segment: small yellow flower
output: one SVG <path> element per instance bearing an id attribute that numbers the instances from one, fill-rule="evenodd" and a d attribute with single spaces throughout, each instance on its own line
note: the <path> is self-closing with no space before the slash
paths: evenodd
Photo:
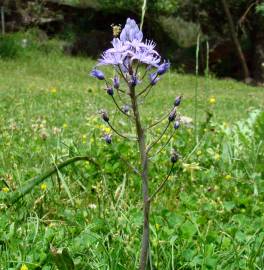
<path id="1" fill-rule="evenodd" d="M 87 136 L 88 135 L 83 134 L 85 135 L 82 135 L 82 139 L 85 140 L 86 140 Z"/>
<path id="2" fill-rule="evenodd" d="M 157 223 L 155 224 L 156 230 L 159 230 L 160 229 L 160 225 Z"/>
<path id="3" fill-rule="evenodd" d="M 50 90 L 50 92 L 54 94 L 57 93 L 57 88 L 55 87 L 51 87 Z"/>
<path id="4" fill-rule="evenodd" d="M 63 126 L 64 130 L 65 129 L 68 127 L 67 123 L 64 123 Z"/>
<path id="5" fill-rule="evenodd" d="M 199 151 L 198 149 L 197 154 L 199 157 L 202 153 L 202 151 L 200 150 Z"/>
<path id="6" fill-rule="evenodd" d="M 21 268 L 19 269 L 22 270 L 28 270 L 28 266 L 27 268 L 26 264 L 22 264 Z"/>
<path id="7" fill-rule="evenodd" d="M 212 95 L 209 99 L 209 103 L 210 105 L 214 105 L 216 102 L 216 98 L 213 96 Z"/>
<path id="8" fill-rule="evenodd" d="M 214 158 L 216 161 L 219 161 L 221 156 L 220 155 L 219 153 L 215 153 Z"/>
<path id="9" fill-rule="evenodd" d="M 9 188 L 7 187 L 3 187 L 2 190 L 2 192 L 6 192 L 5 193 L 9 192 Z"/>
<path id="10" fill-rule="evenodd" d="M 110 135 L 111 131 L 112 130 L 108 127 L 102 125 L 101 127 L 100 125 L 100 129 L 104 132 L 103 133 Z"/>
<path id="11" fill-rule="evenodd" d="M 228 128 L 228 123 L 224 122 L 223 121 L 223 126 L 224 128 Z"/>
<path id="12" fill-rule="evenodd" d="M 46 183 L 42 183 L 40 187 L 43 192 L 46 191 L 47 187 L 47 184 Z"/>
<path id="13" fill-rule="evenodd" d="M 231 180 L 232 178 L 232 176 L 228 174 L 228 176 L 227 174 L 224 178 L 227 180 Z"/>

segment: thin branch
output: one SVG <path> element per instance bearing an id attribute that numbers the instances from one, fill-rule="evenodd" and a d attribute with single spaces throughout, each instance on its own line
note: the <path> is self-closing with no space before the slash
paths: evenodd
<path id="1" fill-rule="evenodd" d="M 161 183 L 151 196 L 149 197 L 149 201 L 150 203 L 153 199 L 157 194 L 157 193 L 161 191 L 161 190 L 164 186 L 168 180 L 172 172 L 174 165 L 174 163 L 173 163 L 167 176 L 166 177 Z"/>
<path id="2" fill-rule="evenodd" d="M 145 89 L 135 96 L 138 97 L 143 94 L 150 88 L 151 89 L 153 85 L 149 84 Z"/>
<path id="3" fill-rule="evenodd" d="M 129 85 L 129 83 L 122 70 L 119 64 L 118 67 L 120 72 L 120 76 L 121 75 L 128 85 Z"/>
<path id="4" fill-rule="evenodd" d="M 172 109 L 170 112 L 166 114 L 156 122 L 155 122 L 146 128 L 146 130 L 147 130 L 159 124 L 165 119 L 169 116 L 172 111 Z"/>
<path id="5" fill-rule="evenodd" d="M 141 176 L 141 174 L 137 168 L 136 168 L 132 165 L 131 164 L 127 159 L 122 156 L 120 156 L 120 159 L 125 163 L 126 163 L 127 166 L 135 173 L 139 176 Z"/>
<path id="6" fill-rule="evenodd" d="M 251 3 L 246 10 L 239 20 L 238 23 L 241 28 L 242 26 L 242 25 L 244 21 L 245 20 L 247 15 L 253 6 L 255 6 L 258 2 L 259 1 L 254 1 L 256 2 Z"/>
<path id="7" fill-rule="evenodd" d="M 154 155 L 150 157 L 150 159 L 154 157 L 158 154 L 168 145 L 172 138 L 175 133 L 175 129 L 174 131 L 166 142 Z"/>
<path id="8" fill-rule="evenodd" d="M 114 97 L 115 96 L 111 96 L 115 104 L 120 112 L 129 118 L 131 118 L 131 116 L 124 112 L 119 106 Z"/>
<path id="9" fill-rule="evenodd" d="M 107 123 L 109 126 L 113 131 L 114 132 L 119 136 L 125 139 L 130 140 L 136 140 L 136 138 L 132 137 L 128 137 L 120 133 L 111 125 L 109 121 Z"/>
<path id="10" fill-rule="evenodd" d="M 169 120 L 164 130 L 158 138 L 152 143 L 147 147 L 146 152 L 148 153 L 156 143 L 158 143 L 163 136 L 167 130 L 171 122 Z"/>

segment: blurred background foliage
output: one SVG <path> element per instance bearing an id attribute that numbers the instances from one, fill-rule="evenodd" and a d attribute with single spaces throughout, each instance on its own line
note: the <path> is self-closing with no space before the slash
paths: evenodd
<path id="1" fill-rule="evenodd" d="M 171 60 L 176 69 L 186 72 L 195 72 L 195 50 L 198 34 L 200 34 L 200 73 L 204 72 L 209 57 L 209 66 L 212 73 L 222 77 L 233 77 L 239 79 L 243 78 L 241 65 L 233 42 L 229 24 L 223 6 L 223 1 L 205 0 L 148 0 L 144 26 L 145 37 L 155 40 L 162 55 Z M 112 37 L 111 24 L 124 24 L 127 17 L 131 17 L 140 22 L 142 1 L 132 0 L 42 0 L 29 1 L 23 0 L 18 1 L 4 0 L 6 28 L 8 32 L 23 31 L 33 27 L 40 29 L 47 38 L 57 38 L 62 39 L 65 53 L 76 55 L 86 55 L 97 58 L 102 50 L 108 47 Z M 240 43 L 251 76 L 255 83 L 264 83 L 264 4 L 259 0 L 229 0 L 227 1 L 235 28 L 235 33 Z M 1 40 L 4 44 L 10 43 L 9 35 L 6 41 Z"/>

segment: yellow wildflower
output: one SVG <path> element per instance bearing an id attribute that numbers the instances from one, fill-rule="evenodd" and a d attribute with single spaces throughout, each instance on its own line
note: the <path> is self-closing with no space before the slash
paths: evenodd
<path id="1" fill-rule="evenodd" d="M 228 174 L 228 175 L 225 176 L 226 181 L 227 180 L 231 180 L 232 178 L 232 176 Z"/>
<path id="2" fill-rule="evenodd" d="M 216 102 L 216 98 L 213 96 L 212 95 L 209 99 L 209 103 L 210 105 L 214 105 Z"/>
<path id="3" fill-rule="evenodd" d="M 68 127 L 67 123 L 64 123 L 63 126 L 64 130 L 65 129 Z"/>
<path id="4" fill-rule="evenodd" d="M 27 268 L 26 264 L 22 264 L 21 268 L 19 269 L 22 270 L 28 270 L 28 266 Z"/>
<path id="5" fill-rule="evenodd" d="M 155 224 L 156 230 L 159 230 L 160 229 L 160 225 L 157 223 Z"/>
<path id="6" fill-rule="evenodd" d="M 50 90 L 51 93 L 55 94 L 57 92 L 57 88 L 55 87 L 51 87 Z"/>
<path id="7" fill-rule="evenodd" d="M 202 151 L 200 150 L 199 151 L 198 149 L 197 154 L 199 157 L 202 153 Z"/>
<path id="8" fill-rule="evenodd" d="M 104 127 L 102 128 L 103 130 L 106 134 L 110 134 L 111 130 L 109 127 Z"/>
<path id="9" fill-rule="evenodd" d="M 87 136 L 88 135 L 83 134 L 85 135 L 82 135 L 82 139 L 85 140 L 86 140 Z"/>
<path id="10" fill-rule="evenodd" d="M 220 156 L 221 157 L 219 153 L 215 153 L 214 158 L 216 161 L 220 160 Z"/>
<path id="11" fill-rule="evenodd" d="M 2 192 L 6 192 L 5 193 L 9 192 L 9 188 L 7 187 L 3 187 L 2 190 Z"/>
<path id="12" fill-rule="evenodd" d="M 224 128 L 228 128 L 228 123 L 224 122 L 223 121 L 223 126 Z"/>
<path id="13" fill-rule="evenodd" d="M 42 191 L 46 191 L 47 187 L 47 184 L 46 183 L 42 183 L 40 187 Z"/>

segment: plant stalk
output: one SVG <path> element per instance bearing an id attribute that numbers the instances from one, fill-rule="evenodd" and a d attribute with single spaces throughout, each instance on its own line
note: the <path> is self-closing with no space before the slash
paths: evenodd
<path id="1" fill-rule="evenodd" d="M 57 165 L 55 165 L 44 173 L 31 179 L 23 186 L 21 188 L 7 196 L 6 201 L 9 205 L 13 205 L 15 203 L 21 198 L 27 194 L 36 186 L 40 184 L 46 179 L 59 170 L 69 165 L 78 161 L 87 161 L 92 163 L 99 167 L 99 165 L 91 158 L 87 156 L 75 156 L 77 157 L 70 158 L 62 162 Z"/>
<path id="2" fill-rule="evenodd" d="M 135 88 L 132 86 L 130 86 L 130 94 L 133 113 L 135 118 L 135 122 L 139 148 L 140 153 L 141 167 L 142 190 L 143 200 L 143 220 L 144 218 L 143 224 L 142 245 L 141 250 L 140 263 L 139 270 L 145 270 L 147 263 L 149 248 L 149 219 L 150 207 L 148 181 L 148 159 L 146 146 L 145 139 L 145 133 L 141 123 L 136 94 L 135 93 Z"/>

